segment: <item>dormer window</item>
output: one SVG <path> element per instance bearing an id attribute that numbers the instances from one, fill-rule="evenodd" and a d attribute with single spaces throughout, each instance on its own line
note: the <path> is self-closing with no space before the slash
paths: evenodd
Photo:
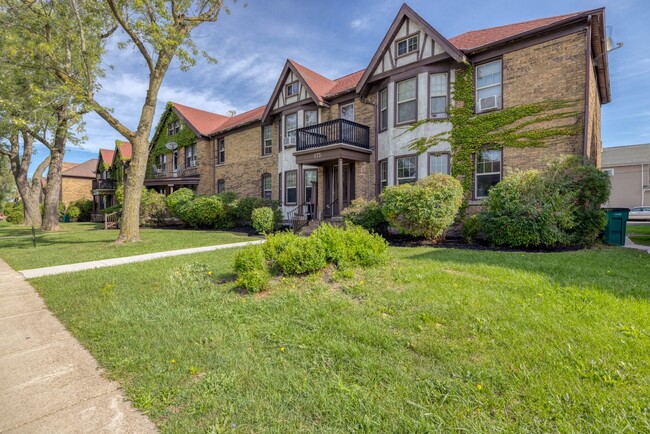
<path id="1" fill-rule="evenodd" d="M 397 56 L 402 56 L 417 51 L 419 46 L 418 35 L 413 35 L 397 42 Z"/>
<path id="2" fill-rule="evenodd" d="M 172 136 L 178 134 L 180 130 L 180 122 L 181 121 L 177 120 L 168 124 L 168 136 Z"/>
<path id="3" fill-rule="evenodd" d="M 298 94 L 299 90 L 299 84 L 297 81 L 286 85 L 286 96 L 289 97 L 293 96 Z"/>

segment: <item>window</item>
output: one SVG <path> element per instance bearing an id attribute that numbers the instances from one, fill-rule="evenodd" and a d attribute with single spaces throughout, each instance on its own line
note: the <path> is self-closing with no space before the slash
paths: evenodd
<path id="1" fill-rule="evenodd" d="M 448 73 L 438 73 L 430 75 L 430 117 L 447 117 L 448 101 Z"/>
<path id="2" fill-rule="evenodd" d="M 272 153 L 272 126 L 264 126 L 263 129 L 263 142 L 262 155 L 271 155 Z"/>
<path id="3" fill-rule="evenodd" d="M 293 171 L 289 171 L 285 173 L 285 204 L 297 204 L 297 171 Z"/>
<path id="4" fill-rule="evenodd" d="M 612 177 L 614 174 L 614 169 L 612 168 L 608 168 L 606 169 L 601 169 L 610 177 Z"/>
<path id="5" fill-rule="evenodd" d="M 186 168 L 195 167 L 196 165 L 196 144 L 188 145 L 185 149 L 185 166 Z"/>
<path id="6" fill-rule="evenodd" d="M 222 138 L 217 140 L 216 159 L 216 164 L 224 164 L 225 162 L 225 140 L 226 139 Z"/>
<path id="7" fill-rule="evenodd" d="M 397 169 L 397 184 L 403 184 L 415 182 L 417 179 L 417 156 L 411 156 L 409 157 L 405 157 L 397 158 L 396 171 Z"/>
<path id="8" fill-rule="evenodd" d="M 397 85 L 397 124 L 412 122 L 417 121 L 417 116 L 416 77 L 396 83 Z"/>
<path id="9" fill-rule="evenodd" d="M 316 125 L 318 122 L 317 115 L 317 111 L 315 110 L 309 110 L 304 112 L 304 127 Z"/>
<path id="10" fill-rule="evenodd" d="M 296 135 L 297 123 L 297 113 L 292 113 L 294 114 L 287 115 L 285 119 L 285 120 L 286 126 L 285 124 L 286 133 L 285 137 L 295 137 Z"/>
<path id="11" fill-rule="evenodd" d="M 450 160 L 449 154 L 445 153 L 440 154 L 429 154 L 429 174 L 438 173 L 449 174 L 449 158 Z"/>
<path id="12" fill-rule="evenodd" d="M 384 188 L 388 186 L 388 164 L 387 160 L 384 160 L 379 163 L 379 170 L 380 188 L 380 192 L 384 190 Z"/>
<path id="13" fill-rule="evenodd" d="M 480 112 L 495 109 L 500 109 L 502 106 L 502 60 L 495 61 L 477 66 L 476 71 L 476 112 Z"/>
<path id="14" fill-rule="evenodd" d="M 397 42 L 397 56 L 402 56 L 418 50 L 418 35 L 414 35 L 402 40 Z"/>
<path id="15" fill-rule="evenodd" d="M 380 114 L 379 119 L 380 124 L 379 127 L 380 131 L 388 128 L 388 89 L 384 89 L 380 92 L 379 99 L 380 102 L 379 107 Z"/>
<path id="16" fill-rule="evenodd" d="M 299 90 L 299 84 L 297 81 L 286 85 L 286 96 L 289 97 L 293 96 L 298 94 Z"/>
<path id="17" fill-rule="evenodd" d="M 354 103 L 349 103 L 340 106 L 340 117 L 345 120 L 354 121 Z"/>
<path id="18" fill-rule="evenodd" d="M 178 120 L 171 122 L 168 125 L 168 136 L 172 136 L 176 134 L 180 131 L 180 121 Z"/>
<path id="19" fill-rule="evenodd" d="M 217 189 L 217 194 L 222 193 L 225 191 L 225 180 L 223 179 L 219 179 L 217 182 L 216 191 Z"/>
<path id="20" fill-rule="evenodd" d="M 267 173 L 262 176 L 262 198 L 271 200 L 272 190 L 272 175 Z"/>
<path id="21" fill-rule="evenodd" d="M 501 180 L 501 166 L 502 154 L 501 150 L 486 150 L 479 153 L 476 157 L 475 184 L 475 198 L 482 198 L 487 197 L 489 189 Z"/>
<path id="22" fill-rule="evenodd" d="M 164 169 L 166 164 L 166 155 L 168 154 L 162 154 L 157 157 L 157 164 L 160 169 Z"/>

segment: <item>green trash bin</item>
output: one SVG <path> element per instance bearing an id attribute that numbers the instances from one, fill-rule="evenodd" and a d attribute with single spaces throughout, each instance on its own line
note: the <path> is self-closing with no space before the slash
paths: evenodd
<path id="1" fill-rule="evenodd" d="M 625 244 L 626 232 L 626 226 L 629 214 L 629 208 L 606 208 L 607 220 L 607 225 L 604 234 L 604 239 L 607 244 L 622 246 Z"/>

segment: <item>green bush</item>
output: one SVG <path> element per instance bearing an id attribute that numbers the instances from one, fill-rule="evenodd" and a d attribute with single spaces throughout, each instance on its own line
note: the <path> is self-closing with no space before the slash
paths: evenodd
<path id="1" fill-rule="evenodd" d="M 607 224 L 606 213 L 600 206 L 608 201 L 611 187 L 609 176 L 589 162 L 583 162 L 582 158 L 574 156 L 553 161 L 548 167 L 543 176 L 549 184 L 555 187 L 561 195 L 566 196 L 568 201 L 572 205 L 574 225 L 568 239 L 571 244 L 587 246 L 592 245 Z"/>
<path id="2" fill-rule="evenodd" d="M 431 240 L 436 240 L 442 236 L 444 232 L 453 222 L 462 202 L 463 189 L 461 183 L 451 176 L 442 174 L 433 174 L 413 184 L 409 184 L 387 187 L 381 195 L 383 213 L 389 223 L 403 233 L 415 236 L 423 236 Z"/>
<path id="3" fill-rule="evenodd" d="M 215 196 L 197 196 L 192 200 L 185 203 L 175 211 L 181 219 L 193 228 L 211 228 L 218 227 L 218 223 L 223 219 L 224 209 L 222 202 Z"/>
<path id="4" fill-rule="evenodd" d="M 296 275 L 318 271 L 327 265 L 324 246 L 318 238 L 314 237 L 304 237 L 296 236 L 293 242 L 287 245 L 277 258 L 277 262 L 285 274 L 290 275 Z"/>
<path id="5" fill-rule="evenodd" d="M 268 289 L 270 282 L 271 276 L 267 270 L 250 270 L 239 274 L 236 281 L 236 285 L 246 289 L 251 292 L 257 293 Z"/>
<path id="6" fill-rule="evenodd" d="M 121 204 L 117 204 L 110 207 L 103 209 L 98 212 L 101 214 L 110 214 L 116 212 L 118 212 L 122 210 L 122 206 Z"/>
<path id="7" fill-rule="evenodd" d="M 16 203 L 14 202 L 7 202 L 3 204 L 3 211 L 5 215 L 6 215 L 10 214 L 16 205 Z"/>
<path id="8" fill-rule="evenodd" d="M 178 211 L 180 207 L 191 201 L 194 197 L 194 192 L 187 188 L 182 188 L 175 191 L 165 198 L 165 204 L 169 211 L 172 216 L 180 218 Z"/>
<path id="9" fill-rule="evenodd" d="M 81 213 L 80 209 L 76 206 L 72 205 L 68 207 L 67 214 L 70 220 L 70 221 L 75 222 L 77 221 Z"/>
<path id="10" fill-rule="evenodd" d="M 24 224 L 24 208 L 22 202 L 14 205 L 6 215 L 6 221 L 11 223 L 18 224 Z"/>
<path id="11" fill-rule="evenodd" d="M 119 183 L 116 189 L 114 194 L 117 204 L 123 204 L 124 198 L 124 194 L 125 188 L 123 183 Z"/>
<path id="12" fill-rule="evenodd" d="M 311 236 L 320 240 L 324 247 L 327 260 L 335 264 L 341 268 L 345 268 L 349 266 L 372 266 L 386 261 L 388 244 L 380 235 L 370 233 L 362 227 L 354 225 L 350 225 L 346 228 L 338 228 L 328 224 L 323 224 L 315 230 Z"/>
<path id="13" fill-rule="evenodd" d="M 559 193 L 538 171 L 531 170 L 524 172 L 516 172 L 506 177 L 498 184 L 491 189 L 485 204 L 485 210 L 480 213 L 480 225 L 486 234 L 493 243 L 500 246 L 523 247 L 549 247 L 567 244 L 569 240 L 568 233 L 574 226 L 572 205 L 568 201 L 566 196 Z"/>
<path id="14" fill-rule="evenodd" d="M 279 202 L 277 201 L 270 200 L 257 197 L 245 197 L 238 200 L 235 216 L 236 224 L 240 226 L 252 226 L 252 213 L 254 209 L 266 207 L 270 207 L 274 213 L 274 226 L 280 223 L 282 219 L 282 214 L 279 206 Z"/>
<path id="15" fill-rule="evenodd" d="M 341 214 L 346 220 L 365 229 L 379 232 L 383 232 L 386 230 L 387 222 L 380 205 L 376 200 L 371 200 L 369 201 L 363 198 L 357 198 L 351 202 L 350 206 L 344 209 Z"/>
<path id="16" fill-rule="evenodd" d="M 90 221 L 93 207 L 93 201 L 83 198 L 77 200 L 70 203 L 70 206 L 75 206 L 81 211 L 76 221 L 85 222 Z"/>
<path id="17" fill-rule="evenodd" d="M 264 253 L 269 265 L 269 268 L 275 273 L 283 272 L 277 262 L 279 255 L 292 243 L 293 243 L 297 235 L 289 231 L 284 231 L 282 232 L 278 232 L 268 236 L 266 241 L 262 246 Z"/>
<path id="18" fill-rule="evenodd" d="M 253 245 L 245 248 L 236 253 L 234 263 L 234 270 L 239 275 L 235 284 L 252 292 L 259 292 L 268 288 L 270 282 L 271 276 L 269 272 L 264 250 L 261 245 Z"/>
<path id="19" fill-rule="evenodd" d="M 263 234 L 267 234 L 271 232 L 274 228 L 274 214 L 273 210 L 269 207 L 255 208 L 252 213 L 252 226 L 258 233 Z"/>
<path id="20" fill-rule="evenodd" d="M 465 218 L 462 222 L 462 235 L 465 240 L 469 242 L 474 242 L 478 240 L 482 231 L 478 215 L 472 215 Z"/>
<path id="21" fill-rule="evenodd" d="M 165 205 L 165 195 L 149 189 L 143 188 L 141 199 L 140 212 L 140 217 L 141 223 L 150 223 L 152 222 L 157 224 L 162 221 L 167 212 L 167 208 Z"/>

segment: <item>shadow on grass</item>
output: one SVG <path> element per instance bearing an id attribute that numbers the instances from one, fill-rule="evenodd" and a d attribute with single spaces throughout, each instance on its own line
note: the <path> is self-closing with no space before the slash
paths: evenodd
<path id="1" fill-rule="evenodd" d="M 434 261 L 443 263 L 454 263 L 464 266 L 475 266 L 482 265 L 545 275 L 551 282 L 561 286 L 571 286 L 607 292 L 617 297 L 650 300 L 650 288 L 648 277 L 650 273 L 650 260 L 646 252 L 614 247 L 605 247 L 571 252 L 551 253 L 527 253 L 470 251 L 458 249 L 433 249 L 423 253 L 419 250 L 411 254 L 407 253 L 400 256 L 415 261 Z"/>

